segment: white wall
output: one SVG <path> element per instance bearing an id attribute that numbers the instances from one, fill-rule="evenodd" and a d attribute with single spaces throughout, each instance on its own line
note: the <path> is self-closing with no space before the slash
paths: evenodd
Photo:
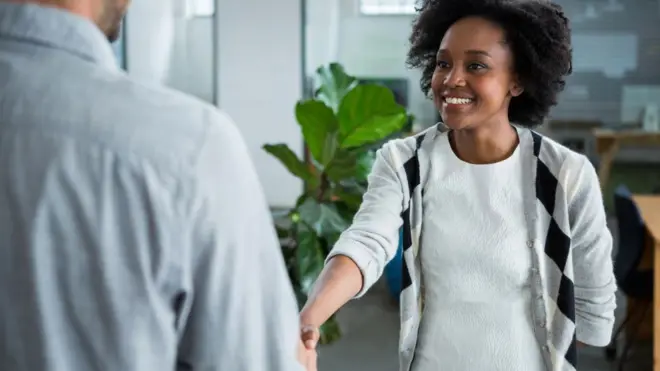
<path id="1" fill-rule="evenodd" d="M 142 0 L 133 2 L 126 17 L 126 27 L 127 69 L 133 77 L 149 81 L 156 81 L 194 95 L 209 102 L 213 102 L 214 91 L 213 66 L 213 21 L 212 17 L 188 18 L 184 11 L 185 0 Z"/>
<path id="2" fill-rule="evenodd" d="M 301 32 L 302 22 L 300 0 L 265 1 L 261 0 L 217 0 L 218 28 L 214 27 L 212 17 L 186 18 L 175 5 L 181 5 L 183 0 L 141 0 L 133 2 L 126 19 L 127 68 L 130 74 L 139 79 L 159 82 L 194 95 L 209 102 L 216 103 L 236 121 L 245 138 L 266 193 L 270 205 L 274 207 L 292 206 L 302 190 L 302 184 L 260 148 L 266 143 L 285 143 L 302 157 L 302 140 L 293 112 L 296 101 L 302 97 L 302 51 Z M 214 102 L 214 91 L 217 92 L 217 102 Z"/>
<path id="3" fill-rule="evenodd" d="M 306 0 L 305 33 L 305 52 L 306 75 L 311 77 L 319 66 L 328 64 L 337 61 L 339 57 L 339 29 L 341 17 L 340 10 L 340 4 L 341 0 Z"/>
<path id="4" fill-rule="evenodd" d="M 126 24 L 126 47 L 127 69 L 132 76 L 142 80 L 169 83 L 173 80 L 171 75 L 175 73 L 176 63 L 171 52 L 174 48 L 175 26 L 174 10 L 172 1 L 152 0 L 143 0 L 132 3 L 125 20 Z"/>
<path id="5" fill-rule="evenodd" d="M 292 206 L 302 190 L 302 183 L 288 173 L 280 163 L 261 149 L 264 143 L 286 143 L 301 157 L 303 144 L 299 129 L 294 116 L 294 107 L 302 95 L 302 17 L 300 0 L 217 0 L 218 25 L 216 39 L 219 53 L 217 82 L 219 106 L 228 112 L 237 122 L 246 139 L 271 206 L 278 207 Z"/>
<path id="6" fill-rule="evenodd" d="M 190 19 L 187 23 L 187 41 L 185 49 L 183 52 L 187 57 L 186 77 L 188 82 L 186 87 L 186 91 L 200 98 L 212 103 L 216 103 L 214 94 L 216 81 L 214 77 L 217 72 L 217 68 L 214 64 L 217 57 L 213 55 L 216 49 L 212 46 L 215 38 L 214 21 L 213 17 L 201 17 Z"/>

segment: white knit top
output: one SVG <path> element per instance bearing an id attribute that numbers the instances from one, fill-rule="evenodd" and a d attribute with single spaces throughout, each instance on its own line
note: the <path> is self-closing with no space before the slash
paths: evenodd
<path id="1" fill-rule="evenodd" d="M 531 250 L 526 246 L 527 236 L 522 192 L 523 176 L 520 145 L 505 161 L 486 165 L 476 165 L 463 162 L 452 151 L 449 141 L 445 139 L 436 145 L 431 156 L 431 174 L 424 193 L 424 221 L 420 246 L 425 306 L 421 321 L 418 342 L 413 362 L 412 371 L 473 371 L 477 370 L 500 371 L 545 371 L 540 345 L 534 335 L 534 323 L 532 319 L 532 293 L 530 287 L 532 261 Z"/>

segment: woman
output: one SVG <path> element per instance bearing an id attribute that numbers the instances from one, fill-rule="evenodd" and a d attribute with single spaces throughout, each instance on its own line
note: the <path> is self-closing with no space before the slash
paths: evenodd
<path id="1" fill-rule="evenodd" d="M 432 97 L 448 130 L 444 134 L 434 127 L 416 136 L 389 142 L 379 151 L 362 204 L 352 224 L 335 245 L 301 315 L 304 339 L 352 297 L 360 297 L 380 277 L 387 262 L 395 255 L 402 227 L 405 266 L 401 308 L 400 371 L 453 371 L 495 370 L 510 371 L 575 370 L 577 366 L 576 342 L 603 347 L 611 340 L 616 290 L 611 258 L 612 238 L 608 230 L 600 188 L 594 168 L 586 158 L 528 129 L 543 122 L 572 69 L 569 23 L 558 5 L 544 0 L 426 0 L 413 27 L 408 63 L 423 70 L 421 88 Z"/>

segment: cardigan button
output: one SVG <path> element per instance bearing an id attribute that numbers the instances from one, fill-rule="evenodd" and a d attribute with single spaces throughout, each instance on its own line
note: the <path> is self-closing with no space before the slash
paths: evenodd
<path id="1" fill-rule="evenodd" d="M 530 248 L 534 247 L 534 241 L 532 240 L 528 240 L 527 242 L 527 246 Z"/>

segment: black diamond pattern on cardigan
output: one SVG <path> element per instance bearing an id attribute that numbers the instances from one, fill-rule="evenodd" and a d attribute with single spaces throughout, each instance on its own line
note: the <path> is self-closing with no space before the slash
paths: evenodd
<path id="1" fill-rule="evenodd" d="M 531 132 L 533 139 L 533 150 L 534 156 L 538 158 L 540 154 L 541 145 L 542 137 L 537 133 L 533 131 L 531 131 Z"/>
<path id="2" fill-rule="evenodd" d="M 407 250 L 412 244 L 411 234 L 410 209 L 409 207 L 402 211 L 401 217 L 403 221 L 401 237 L 402 241 L 403 251 Z M 404 261 L 402 265 L 402 290 L 412 285 L 412 281 L 410 273 L 407 266 Z"/>
<path id="3" fill-rule="evenodd" d="M 545 164 L 539 159 L 537 167 L 537 172 L 536 191 L 537 197 L 542 204 L 543 204 L 549 215 L 553 215 L 554 211 L 558 181 Z"/>
<path id="4" fill-rule="evenodd" d="M 420 135 L 416 137 L 416 147 L 413 156 L 407 161 L 403 165 L 408 184 L 409 196 L 409 203 L 406 208 L 402 211 L 401 215 L 403 222 L 401 238 L 402 238 L 403 252 L 407 251 L 412 245 L 412 230 L 410 210 L 410 205 L 412 202 L 414 191 L 420 183 L 418 151 L 422 144 L 425 135 Z M 412 278 L 407 264 L 402 264 L 402 290 L 412 285 Z"/>
<path id="5" fill-rule="evenodd" d="M 534 153 L 537 158 L 536 191 L 536 196 L 549 214 L 551 218 L 550 223 L 545 240 L 544 250 L 546 255 L 556 264 L 560 271 L 561 277 L 556 302 L 559 312 L 575 325 L 575 309 L 574 286 L 572 281 L 564 274 L 568 257 L 570 253 L 570 248 L 571 240 L 559 227 L 555 219 L 554 212 L 555 198 L 558 185 L 558 181 L 541 158 L 542 141 L 543 139 L 540 135 L 532 131 L 534 146 Z M 564 356 L 567 361 L 577 369 L 576 333 L 574 329 L 571 343 Z"/>
<path id="6" fill-rule="evenodd" d="M 550 221 L 545 243 L 545 253 L 557 266 L 561 272 L 564 272 L 566 264 L 570 251 L 570 240 L 559 227 L 553 217 Z"/>
<path id="7" fill-rule="evenodd" d="M 575 316 L 574 293 L 574 287 L 573 283 L 569 278 L 562 274 L 562 278 L 559 287 L 559 292 L 557 300 L 557 305 L 560 311 L 569 319 L 575 323 Z"/>
<path id="8" fill-rule="evenodd" d="M 568 349 L 565 357 L 568 362 L 576 369 L 577 369 L 577 343 L 576 334 L 574 331 L 573 337 Z"/>

